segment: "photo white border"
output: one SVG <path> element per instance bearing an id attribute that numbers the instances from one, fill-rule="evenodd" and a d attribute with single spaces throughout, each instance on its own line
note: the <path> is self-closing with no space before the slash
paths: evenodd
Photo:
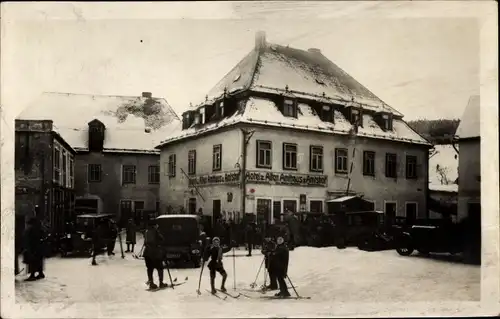
<path id="1" fill-rule="evenodd" d="M 466 1 L 460 2 L 444 1 L 390 2 L 356 1 L 349 3 L 339 1 L 318 3 L 286 2 L 265 4 L 283 9 L 285 5 L 296 6 L 295 10 L 276 10 L 268 13 L 267 19 L 288 19 L 291 14 L 302 19 L 328 19 L 346 17 L 387 19 L 402 18 L 454 18 L 459 17 L 480 19 L 481 26 L 480 43 L 481 72 L 480 76 L 481 114 L 481 155 L 482 237 L 481 302 L 455 302 L 399 303 L 353 303 L 360 305 L 354 314 L 350 305 L 332 302 L 327 304 L 310 303 L 311 306 L 288 304 L 286 309 L 290 316 L 333 316 L 354 317 L 401 316 L 454 316 L 459 311 L 461 316 L 498 315 L 500 295 L 499 240 L 499 179 L 497 174 L 499 165 L 498 150 L 498 28 L 497 3 L 493 1 Z M 231 19 L 260 18 L 255 10 L 247 16 L 230 2 L 156 3 L 145 3 L 131 2 L 124 5 L 120 3 L 83 3 L 3 2 L 1 6 L 2 38 L 9 29 L 9 22 L 20 19 L 31 20 L 61 19 L 85 21 L 91 19 L 177 19 L 181 17 L 187 19 Z M 14 154 L 13 149 L 15 108 L 2 107 L 0 128 L 3 141 L 1 148 L 1 240 L 2 244 L 1 257 L 1 317 L 49 317 L 53 318 L 70 317 L 90 318 L 101 317 L 107 306 L 93 303 L 92 312 L 79 312 L 84 309 L 79 304 L 65 305 L 54 303 L 46 306 L 25 304 L 14 304 L 13 255 L 14 207 Z M 159 316 L 183 317 L 182 308 L 191 306 L 169 304 L 163 309 L 155 309 Z M 274 314 L 273 309 L 262 302 L 261 309 L 262 313 Z M 115 312 L 116 317 L 124 317 L 131 314 Z M 253 3 L 239 3 L 239 6 L 257 6 Z M 1 81 L 2 91 L 7 88 L 5 82 Z M 221 316 L 215 313 L 207 313 L 206 316 Z M 8 59 L 2 55 L 2 64 Z M 141 304 L 135 307 L 145 307 Z M 235 316 L 229 313 L 225 316 Z"/>

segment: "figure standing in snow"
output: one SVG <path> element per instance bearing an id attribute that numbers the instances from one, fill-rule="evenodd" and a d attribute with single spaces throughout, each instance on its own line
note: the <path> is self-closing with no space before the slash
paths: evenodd
<path id="1" fill-rule="evenodd" d="M 252 251 L 255 235 L 256 230 L 255 223 L 251 222 L 246 226 L 245 233 L 246 240 L 248 252 L 247 256 L 252 256 Z"/>
<path id="2" fill-rule="evenodd" d="M 32 217 L 28 222 L 28 226 L 25 233 L 25 237 L 24 241 L 26 245 L 26 249 L 24 253 L 24 263 L 26 263 L 28 268 L 28 272 L 30 275 L 27 281 L 31 281 L 45 278 L 43 271 L 43 265 L 44 253 L 43 240 L 44 236 L 41 224 L 36 217 Z M 37 277 L 34 273 L 38 273 Z"/>
<path id="3" fill-rule="evenodd" d="M 143 254 L 147 271 L 148 280 L 147 285 L 148 283 L 150 289 L 155 289 L 159 287 L 154 283 L 153 275 L 155 268 L 158 272 L 159 284 L 160 289 L 161 288 L 168 286 L 163 283 L 163 256 L 164 258 L 163 250 L 161 244 L 163 241 L 163 237 L 159 231 L 155 220 L 151 220 L 145 233 L 144 238 L 144 246 L 145 246 Z"/>
<path id="4" fill-rule="evenodd" d="M 127 248 L 126 252 L 134 252 L 134 248 L 136 243 L 136 227 L 133 221 L 133 219 L 129 219 L 126 228 L 126 240 Z"/>
<path id="5" fill-rule="evenodd" d="M 291 295 L 288 291 L 285 279 L 287 277 L 287 273 L 289 260 L 289 251 L 284 241 L 284 238 L 280 236 L 277 239 L 277 246 L 275 250 L 271 255 L 271 268 L 276 276 L 279 286 L 280 292 L 277 293 L 276 296 L 283 297 L 288 297 Z"/>
<path id="6" fill-rule="evenodd" d="M 264 264 L 265 262 L 265 268 L 267 269 L 270 281 L 269 285 L 264 287 L 264 290 L 274 290 L 278 289 L 277 279 L 275 274 L 274 269 L 271 268 L 271 255 L 274 251 L 276 249 L 276 245 L 272 240 L 270 237 L 265 237 L 261 253 L 265 256 Z"/>
<path id="7" fill-rule="evenodd" d="M 109 224 L 109 236 L 107 248 L 107 252 L 108 256 L 115 255 L 114 250 L 116 244 L 116 240 L 118 235 L 118 229 L 116 224 L 113 220 L 109 220 L 108 226 Z"/>
<path id="8" fill-rule="evenodd" d="M 106 227 L 105 225 L 106 221 L 102 220 L 101 220 L 97 226 L 95 228 L 92 234 L 92 265 L 97 265 L 96 258 L 98 254 L 102 253 L 103 248 L 105 247 Z"/>
<path id="9" fill-rule="evenodd" d="M 218 237 L 214 237 L 212 241 L 212 245 L 209 247 L 205 253 L 204 260 L 208 260 L 210 257 L 210 262 L 208 263 L 208 267 L 210 271 L 210 280 L 211 290 L 212 294 L 216 294 L 215 283 L 216 272 L 219 272 L 222 276 L 222 281 L 220 290 L 226 293 L 225 283 L 227 278 L 227 274 L 223 266 L 222 257 L 223 259 L 223 253 L 222 248 L 220 245 L 220 240 Z"/>

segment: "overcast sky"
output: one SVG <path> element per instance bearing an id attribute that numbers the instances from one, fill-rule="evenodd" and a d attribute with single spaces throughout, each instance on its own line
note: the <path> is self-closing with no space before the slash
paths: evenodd
<path id="1" fill-rule="evenodd" d="M 209 9 L 218 8 L 210 19 L 177 19 L 173 13 L 166 20 L 154 13 L 161 8 L 149 3 L 150 19 L 106 19 L 89 19 L 90 9 L 72 7 L 73 20 L 20 20 L 8 24 L 4 34 L 2 65 L 2 105 L 9 107 L 16 106 L 19 110 L 43 91 L 120 95 L 140 95 L 142 91 L 151 91 L 155 97 L 164 97 L 179 114 L 192 102 L 197 102 L 240 60 L 254 47 L 255 31 L 265 30 L 269 42 L 305 49 L 313 47 L 321 49 L 322 53 L 387 103 L 404 114 L 406 120 L 421 118 L 460 118 L 471 94 L 479 94 L 479 28 L 476 19 L 456 18 L 376 18 L 372 15 L 363 17 L 352 12 L 375 10 L 383 5 L 350 3 L 331 7 L 308 5 L 302 3 L 261 5 L 224 2 L 220 4 L 198 3 L 194 6 L 181 3 L 162 4 L 161 10 L 168 6 L 186 13 L 197 9 L 201 15 Z M 321 19 L 312 19 L 304 14 L 305 10 L 322 12 L 343 9 L 344 15 Z M 47 10 L 39 14 L 47 17 Z"/>

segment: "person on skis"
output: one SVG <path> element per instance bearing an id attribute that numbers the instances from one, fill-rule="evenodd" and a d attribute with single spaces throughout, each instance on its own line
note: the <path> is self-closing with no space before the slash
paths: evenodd
<path id="1" fill-rule="evenodd" d="M 264 256 L 265 269 L 266 268 L 267 269 L 270 281 L 270 284 L 264 287 L 263 286 L 263 290 L 276 290 L 278 289 L 277 278 L 272 268 L 270 267 L 271 255 L 274 251 L 276 249 L 276 245 L 274 241 L 269 237 L 265 237 L 263 244 L 262 251 L 261 251 Z"/>
<path id="2" fill-rule="evenodd" d="M 220 244 L 220 238 L 214 237 L 212 241 L 212 245 L 210 245 L 205 253 L 204 259 L 207 260 L 210 258 L 208 265 L 210 272 L 210 279 L 211 291 L 213 295 L 217 292 L 215 288 L 215 282 L 216 272 L 219 272 L 222 276 L 222 281 L 220 290 L 223 292 L 226 292 L 225 283 L 227 278 L 227 274 L 223 266 L 222 260 L 223 256 L 223 252 L 222 248 Z"/>
<path id="3" fill-rule="evenodd" d="M 288 265 L 289 261 L 289 250 L 287 246 L 284 241 L 283 237 L 279 236 L 277 239 L 277 246 L 274 252 L 271 254 L 270 267 L 273 271 L 277 279 L 279 286 L 280 291 L 274 296 L 283 297 L 290 297 L 286 283 L 285 278 L 287 278 Z"/>
<path id="4" fill-rule="evenodd" d="M 148 280 L 147 285 L 148 283 L 150 289 L 157 289 L 158 287 L 154 282 L 153 275 L 155 268 L 158 272 L 159 284 L 159 288 L 167 287 L 167 285 L 163 283 L 163 250 L 161 244 L 163 240 L 163 237 L 159 231 L 158 226 L 155 220 L 151 220 L 145 233 L 144 238 L 144 250 L 143 254 L 147 271 Z"/>

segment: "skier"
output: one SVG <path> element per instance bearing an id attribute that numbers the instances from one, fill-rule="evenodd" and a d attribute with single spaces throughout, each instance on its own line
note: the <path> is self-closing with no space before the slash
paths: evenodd
<path id="1" fill-rule="evenodd" d="M 108 256 L 113 255 L 115 255 L 114 250 L 116 244 L 116 240 L 118 235 L 118 229 L 116 224 L 113 220 L 109 220 L 109 239 L 107 247 L 107 252 Z"/>
<path id="2" fill-rule="evenodd" d="M 289 252 L 288 248 L 285 243 L 283 237 L 279 236 L 277 239 L 277 246 L 275 250 L 271 255 L 271 263 L 270 267 L 273 271 L 277 278 L 279 285 L 280 292 L 279 292 L 274 296 L 285 297 L 290 297 L 285 280 L 287 274 L 289 259 Z"/>
<path id="3" fill-rule="evenodd" d="M 226 292 L 225 283 L 227 278 L 227 274 L 223 266 L 222 260 L 223 254 L 222 248 L 220 245 L 220 240 L 218 237 L 214 237 L 212 241 L 212 245 L 209 247 L 205 253 L 204 260 L 212 259 L 208 262 L 208 267 L 210 271 L 210 277 L 211 291 L 213 295 L 217 292 L 215 288 L 215 282 L 216 272 L 219 272 L 222 276 L 222 282 L 220 290 L 223 292 Z"/>
<path id="4" fill-rule="evenodd" d="M 134 252 L 134 247 L 136 243 L 136 227 L 133 221 L 133 219 L 129 219 L 126 228 L 126 238 L 127 250 L 124 252 Z M 131 250 L 130 248 L 131 245 Z"/>
<path id="5" fill-rule="evenodd" d="M 143 254 L 147 270 L 148 281 L 147 283 L 150 289 L 154 289 L 158 288 L 158 287 L 154 282 L 153 275 L 155 268 L 158 273 L 159 283 L 159 288 L 167 287 L 169 285 L 163 284 L 163 250 L 161 246 L 162 240 L 163 242 L 163 237 L 159 231 L 155 220 L 149 221 L 149 226 L 145 233 L 144 238 L 144 244 L 145 248 Z"/>
<path id="6" fill-rule="evenodd" d="M 270 281 L 269 285 L 264 287 L 264 290 L 276 290 L 278 289 L 277 278 L 276 276 L 273 268 L 271 268 L 271 256 L 275 249 L 276 249 L 276 245 L 272 240 L 270 237 L 266 237 L 264 241 L 262 251 L 261 251 L 264 256 L 265 260 L 264 262 L 265 264 L 265 268 L 267 269 Z"/>
<path id="7" fill-rule="evenodd" d="M 105 226 L 106 221 L 101 220 L 95 228 L 95 229 L 92 234 L 92 265 L 97 265 L 96 258 L 97 255 L 100 254 L 105 246 L 106 239 L 105 238 L 106 233 Z"/>

